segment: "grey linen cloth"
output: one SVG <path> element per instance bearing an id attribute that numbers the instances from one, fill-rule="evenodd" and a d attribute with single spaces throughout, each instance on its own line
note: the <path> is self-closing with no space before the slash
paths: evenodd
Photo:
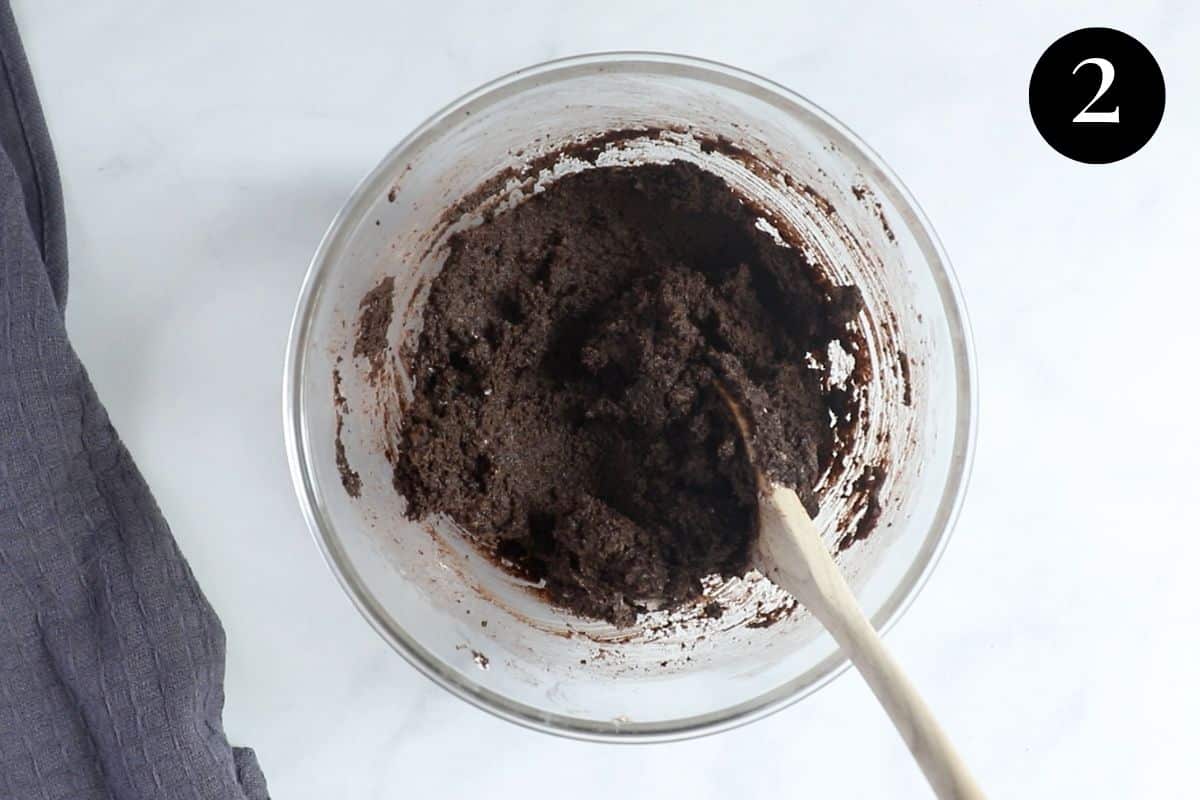
<path id="1" fill-rule="evenodd" d="M 67 338 L 63 317 L 67 290 L 66 239 L 61 191 L 52 149 L 8 0 L 0 0 L 0 800 L 191 798 L 268 798 L 265 782 L 251 750 L 230 747 L 222 729 L 225 633 L 196 583 L 144 481 L 115 432 Z"/>

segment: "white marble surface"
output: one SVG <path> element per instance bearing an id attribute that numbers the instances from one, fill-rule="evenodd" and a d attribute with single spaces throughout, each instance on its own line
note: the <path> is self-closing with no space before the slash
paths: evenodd
<path id="1" fill-rule="evenodd" d="M 745 3 L 743 12 L 699 14 L 700 3 L 418 3 L 294 0 L 168 2 L 19 0 L 15 4 L 57 148 L 67 196 L 72 264 L 69 323 L 76 345 L 228 632 L 227 728 L 233 741 L 256 746 L 276 798 L 495 797 L 571 797 L 925 797 L 921 778 L 858 676 L 847 675 L 798 706 L 741 730 L 689 743 L 649 747 L 600 746 L 561 740 L 502 723 L 442 692 L 406 665 L 359 618 L 323 565 L 298 512 L 283 453 L 279 394 L 286 331 L 301 276 L 321 233 L 358 178 L 401 136 L 442 103 L 496 75 L 546 58 L 601 49 L 669 49 L 730 62 L 784 82 L 835 113 L 884 155 L 925 206 L 956 264 L 974 322 L 982 383 L 981 424 L 974 482 L 954 541 L 924 594 L 888 638 L 994 797 L 1174 797 L 1192 793 L 1200 779 L 1195 720 L 1200 718 L 1200 540 L 1195 522 L 1200 424 L 1196 416 L 1196 324 L 1200 95 L 1200 9 L 1189 3 L 925 3 L 920 11 L 858 4 Z M 1122 164 L 1090 168 L 1059 157 L 1038 138 L 1025 109 L 1028 72 L 1046 45 L 1066 31 L 1098 23 L 1123 28 L 1151 47 L 1166 73 L 1168 105 L 1162 128 L 1146 149 Z"/>

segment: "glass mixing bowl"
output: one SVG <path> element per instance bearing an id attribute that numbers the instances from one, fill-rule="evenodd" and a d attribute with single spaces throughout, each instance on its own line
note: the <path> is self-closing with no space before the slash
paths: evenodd
<path id="1" fill-rule="evenodd" d="M 845 357 L 869 358 L 873 364 L 847 469 L 823 481 L 818 525 L 832 545 L 855 514 L 853 482 L 870 463 L 887 463 L 882 508 L 870 537 L 839 554 L 839 561 L 868 616 L 884 630 L 915 597 L 944 548 L 964 492 L 973 445 L 975 380 L 967 321 L 951 267 L 927 219 L 889 168 L 852 133 L 816 105 L 770 81 L 718 63 L 655 53 L 614 53 L 567 58 L 522 70 L 477 89 L 437 113 L 395 147 L 361 183 L 328 229 L 304 281 L 291 331 L 284 381 L 285 435 L 293 478 L 307 522 L 332 570 L 369 623 L 408 661 L 443 687 L 493 714 L 539 730 L 596 740 L 649 741 L 701 735 L 757 719 L 810 694 L 847 667 L 836 645 L 802 609 L 787 614 L 779 591 L 755 578 L 714 582 L 707 590 L 728 608 L 720 619 L 706 617 L 701 606 L 647 615 L 632 631 L 574 618 L 477 553 L 450 519 L 410 522 L 392 485 L 389 458 L 409 382 L 396 350 L 414 339 L 430 280 L 444 261 L 446 235 L 479 219 L 471 213 L 487 203 L 510 204 L 565 172 L 593 165 L 569 159 L 547 170 L 537 156 L 615 129 L 643 131 L 592 151 L 599 165 L 687 159 L 721 175 L 738 191 L 771 211 L 768 228 L 785 226 L 804 242 L 806 253 L 838 283 L 853 282 L 863 290 L 862 346 Z M 396 311 L 387 335 L 392 354 L 380 368 L 353 352 L 360 300 L 387 275 Z M 340 480 L 339 463 L 361 477 L 361 496 L 351 497 Z"/>

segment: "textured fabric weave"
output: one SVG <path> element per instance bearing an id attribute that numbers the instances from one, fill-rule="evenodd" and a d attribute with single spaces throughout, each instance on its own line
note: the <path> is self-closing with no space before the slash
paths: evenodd
<path id="1" fill-rule="evenodd" d="M 222 730 L 224 635 L 218 620 L 200 591 L 148 489 L 111 424 L 67 338 L 64 322 L 67 282 L 66 237 L 60 187 L 50 142 L 7 0 L 0 0 L 0 800 L 182 799 L 268 798 L 265 783 L 251 750 L 230 747 Z"/>

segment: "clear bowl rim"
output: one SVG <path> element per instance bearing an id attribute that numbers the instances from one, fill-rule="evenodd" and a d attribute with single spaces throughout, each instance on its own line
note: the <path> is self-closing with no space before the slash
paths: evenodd
<path id="1" fill-rule="evenodd" d="M 291 476 L 307 525 L 325 561 L 359 612 L 385 641 L 420 672 L 446 690 L 490 714 L 534 730 L 581 740 L 626 743 L 665 742 L 694 738 L 736 728 L 779 711 L 816 692 L 847 670 L 849 663 L 839 650 L 802 674 L 758 697 L 714 712 L 655 723 L 625 724 L 587 720 L 546 712 L 512 700 L 466 679 L 424 648 L 395 623 L 368 590 L 347 557 L 320 499 L 307 436 L 302 385 L 304 357 L 315 306 L 331 265 L 351 231 L 390 180 L 409 149 L 437 132 L 439 126 L 458 113 L 478 110 L 513 95 L 532 82 L 575 73 L 582 68 L 604 71 L 652 69 L 716 83 L 751 94 L 790 112 L 799 111 L 817 119 L 838 146 L 861 157 L 917 237 L 937 287 L 951 334 L 957 391 L 956 425 L 949 473 L 933 522 L 917 555 L 896 588 L 871 620 L 878 630 L 886 633 L 915 601 L 945 551 L 966 494 L 975 448 L 978 401 L 974 345 L 960 287 L 940 240 L 919 204 L 883 159 L 836 117 L 787 87 L 753 73 L 712 60 L 654 51 L 609 51 L 558 58 L 516 70 L 475 88 L 438 110 L 405 137 L 360 181 L 327 229 L 308 267 L 294 312 L 284 364 L 283 389 L 284 438 Z"/>

